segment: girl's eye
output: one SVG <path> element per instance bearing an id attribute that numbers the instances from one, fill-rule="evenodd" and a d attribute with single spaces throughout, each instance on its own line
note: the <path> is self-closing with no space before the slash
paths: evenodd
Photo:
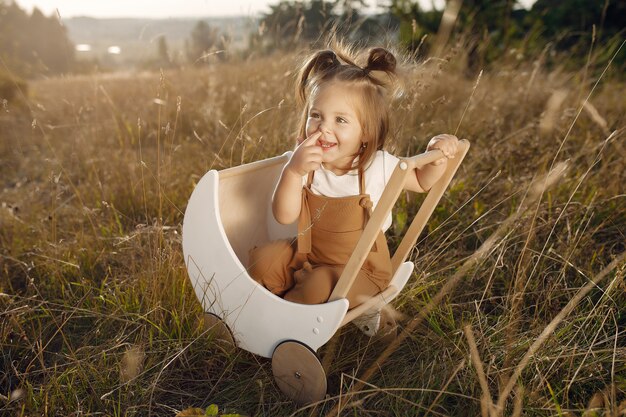
<path id="1" fill-rule="evenodd" d="M 311 113 L 309 116 L 309 117 L 314 118 L 318 118 L 320 117 L 318 113 Z"/>
<path id="2" fill-rule="evenodd" d="M 341 117 L 337 117 L 336 120 L 339 123 L 347 123 L 347 120 Z"/>

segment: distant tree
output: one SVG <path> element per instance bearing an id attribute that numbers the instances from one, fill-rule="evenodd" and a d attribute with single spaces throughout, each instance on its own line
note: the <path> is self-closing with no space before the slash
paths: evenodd
<path id="1" fill-rule="evenodd" d="M 59 21 L 56 15 L 48 17 L 44 16 L 42 12 L 35 8 L 30 17 L 30 30 L 26 38 L 34 57 L 39 65 L 43 68 L 43 73 L 62 73 L 70 71 L 74 63 L 74 46 L 68 39 L 65 27 Z"/>
<path id="2" fill-rule="evenodd" d="M 431 39 L 428 39 L 423 45 L 422 40 L 425 36 L 433 38 L 436 33 L 441 21 L 442 11 L 434 9 L 428 11 L 424 11 L 417 2 L 409 0 L 392 0 L 389 5 L 389 12 L 398 19 L 398 36 L 401 43 L 406 49 L 413 53 L 419 52 L 420 56 L 426 54 L 429 48 Z"/>
<path id="3" fill-rule="evenodd" d="M 617 50 L 623 41 L 626 34 L 626 2 L 622 0 L 571 0 L 564 2 L 552 0 L 538 0 L 533 5 L 527 19 L 539 25 L 544 39 L 557 40 L 554 44 L 554 50 L 561 52 L 566 51 L 570 61 L 575 63 L 587 59 L 592 39 L 595 43 L 594 52 L 598 52 L 594 62 L 603 67 Z M 623 70 L 626 66 L 626 54 L 623 50 L 613 61 L 613 66 L 617 68 L 617 72 L 623 74 Z"/>
<path id="4" fill-rule="evenodd" d="M 397 19 L 388 13 L 376 15 L 363 14 L 362 9 L 367 7 L 367 0 L 335 0 L 333 3 L 333 9 L 336 14 L 334 26 L 338 36 L 362 43 L 379 43 L 392 31 L 396 30 L 398 25 Z"/>
<path id="5" fill-rule="evenodd" d="M 542 21 L 546 37 L 553 37 L 569 33 L 563 46 L 568 47 L 575 43 L 577 38 L 584 34 L 590 34 L 594 25 L 596 26 L 596 36 L 604 39 L 612 37 L 619 33 L 623 34 L 626 30 L 626 2 L 622 1 L 592 0 L 571 0 L 567 1 L 549 0 L 538 0 L 532 5 L 530 18 Z"/>
<path id="6" fill-rule="evenodd" d="M 5 64 L 10 70 L 27 77 L 43 74 L 53 74 L 64 73 L 72 70 L 75 64 L 74 53 L 74 45 L 70 42 L 65 29 L 55 16 L 46 17 L 36 7 L 30 16 L 15 3 L 4 0 L 0 0 L 0 52 L 0 56 Z"/>
<path id="7" fill-rule="evenodd" d="M 270 47 L 287 48 L 295 45 L 300 41 L 312 41 L 317 39 L 332 26 L 335 16 L 332 11 L 333 5 L 323 0 L 299 1 L 281 0 L 278 4 L 270 6 L 271 11 L 262 18 L 261 24 L 266 30 L 266 35 L 269 39 Z"/>
<path id="8" fill-rule="evenodd" d="M 504 55 L 510 48 L 512 40 L 521 38 L 524 34 L 522 23 L 523 17 L 527 12 L 519 6 L 518 0 L 464 0 L 460 9 L 458 19 L 459 32 L 465 33 L 470 41 L 467 53 L 469 74 L 475 75 L 479 71 L 493 61 Z"/>
<path id="9" fill-rule="evenodd" d="M 264 15 L 260 23 L 261 32 L 251 37 L 251 47 L 258 48 L 264 41 L 267 48 L 291 48 L 302 42 L 308 43 L 326 39 L 332 34 L 345 38 L 367 42 L 381 35 L 381 25 L 387 24 L 386 17 L 374 16 L 368 16 L 361 12 L 362 8 L 367 6 L 367 0 L 282 0 L 278 3 L 270 6 L 270 12 Z"/>
<path id="10" fill-rule="evenodd" d="M 19 72 L 25 75 L 31 72 L 30 68 L 32 65 L 28 60 L 27 54 L 25 54 L 24 35 L 20 29 L 28 27 L 29 16 L 25 11 L 19 8 L 16 3 L 0 0 L 0 27 L 3 27 L 0 31 L 0 57 L 6 66 L 13 71 Z"/>
<path id="11" fill-rule="evenodd" d="M 333 10 L 335 10 L 339 19 L 343 23 L 350 23 L 358 21 L 361 16 L 360 9 L 367 6 L 366 0 L 335 0 L 332 2 Z"/>
<path id="12" fill-rule="evenodd" d="M 167 66 L 171 63 L 166 37 L 162 35 L 158 37 L 157 47 L 158 49 L 158 58 L 161 64 Z"/>
<path id="13" fill-rule="evenodd" d="M 187 57 L 190 62 L 194 64 L 208 63 L 209 54 L 214 51 L 218 42 L 219 38 L 218 30 L 215 28 L 211 28 L 207 22 L 199 20 L 192 30 L 190 36 L 190 40 L 187 44 Z"/>

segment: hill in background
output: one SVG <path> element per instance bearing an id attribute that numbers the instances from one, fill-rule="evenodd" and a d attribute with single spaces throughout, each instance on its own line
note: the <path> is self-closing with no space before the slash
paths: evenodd
<path id="1" fill-rule="evenodd" d="M 185 47 L 185 41 L 189 39 L 191 31 L 199 21 L 205 21 L 211 27 L 230 38 L 232 47 L 238 49 L 247 46 L 249 34 L 257 29 L 257 20 L 247 17 L 234 17 L 212 18 L 203 17 L 193 18 L 160 19 L 116 18 L 102 19 L 87 17 L 77 17 L 62 20 L 67 29 L 70 40 L 76 45 L 85 50 L 77 50 L 77 59 L 87 59 L 114 60 L 120 63 L 130 64 L 148 60 L 157 56 L 158 52 L 158 40 L 161 36 L 165 37 L 171 57 L 184 55 Z"/>

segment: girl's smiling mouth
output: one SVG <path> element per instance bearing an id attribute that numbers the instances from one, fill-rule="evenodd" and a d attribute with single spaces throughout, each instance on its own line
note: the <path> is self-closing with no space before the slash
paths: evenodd
<path id="1" fill-rule="evenodd" d="M 333 143 L 325 141 L 321 139 L 318 139 L 317 143 L 324 151 L 328 150 L 337 145 L 337 143 Z"/>

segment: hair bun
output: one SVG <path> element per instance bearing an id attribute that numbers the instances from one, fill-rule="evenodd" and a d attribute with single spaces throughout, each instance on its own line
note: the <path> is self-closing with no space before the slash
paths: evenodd
<path id="1" fill-rule="evenodd" d="M 389 73 L 395 73 L 396 65 L 397 62 L 395 57 L 392 53 L 385 49 L 380 47 L 370 49 L 366 67 L 363 69 L 369 72 L 370 71 L 383 71 Z"/>
<path id="2" fill-rule="evenodd" d="M 330 50 L 324 50 L 319 52 L 313 57 L 312 70 L 314 72 L 319 72 L 323 73 L 339 65 L 340 64 L 334 51 Z"/>
<path id="3" fill-rule="evenodd" d="M 316 53 L 308 59 L 304 66 L 300 70 L 298 76 L 298 81 L 296 85 L 296 95 L 303 104 L 306 99 L 306 90 L 310 77 L 325 76 L 340 66 L 340 63 L 335 52 L 331 50 L 323 50 Z"/>

